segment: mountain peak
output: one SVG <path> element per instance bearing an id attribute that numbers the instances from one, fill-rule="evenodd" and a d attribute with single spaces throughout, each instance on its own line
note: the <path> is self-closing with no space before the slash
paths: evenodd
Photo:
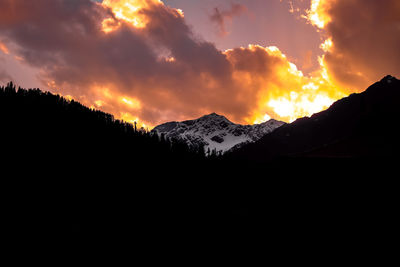
<path id="1" fill-rule="evenodd" d="M 195 121 L 205 124 L 214 125 L 216 124 L 221 126 L 222 127 L 226 127 L 229 125 L 234 125 L 234 123 L 228 120 L 225 116 L 217 114 L 218 113 L 213 112 L 213 113 L 206 115 L 203 116 L 198 119 L 194 120 Z"/>
<path id="2" fill-rule="evenodd" d="M 207 119 L 223 119 L 228 120 L 225 116 L 217 114 L 218 113 L 212 112 L 214 113 L 211 113 L 207 115 L 202 116 L 200 119 L 204 118 Z"/>
<path id="3" fill-rule="evenodd" d="M 190 146 L 203 146 L 207 149 L 225 152 L 233 147 L 237 147 L 245 143 L 253 142 L 284 124 L 283 122 L 275 121 L 276 120 L 254 125 L 244 125 L 236 124 L 228 120 L 226 117 L 213 112 L 197 119 L 179 122 L 171 122 L 160 125 L 153 129 L 156 133 L 163 134 L 169 138 L 179 139 L 185 141 Z"/>
<path id="4" fill-rule="evenodd" d="M 389 75 L 385 76 L 381 81 L 381 82 L 390 83 L 396 80 L 397 80 L 397 78 L 393 76 Z"/>

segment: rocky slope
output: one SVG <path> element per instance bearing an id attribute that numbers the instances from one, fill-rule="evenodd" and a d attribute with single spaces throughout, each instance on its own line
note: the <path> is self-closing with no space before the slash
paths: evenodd
<path id="1" fill-rule="evenodd" d="M 236 124 L 230 121 L 226 117 L 213 113 L 197 119 L 178 122 L 170 122 L 162 124 L 154 128 L 153 131 L 155 131 L 159 134 L 163 134 L 168 138 L 183 140 L 190 146 L 204 146 L 206 151 L 208 151 L 225 152 L 233 148 L 237 148 L 244 144 L 254 142 L 258 140 L 266 134 L 285 124 L 284 122 L 272 120 L 259 124 L 251 125 L 244 125 Z"/>

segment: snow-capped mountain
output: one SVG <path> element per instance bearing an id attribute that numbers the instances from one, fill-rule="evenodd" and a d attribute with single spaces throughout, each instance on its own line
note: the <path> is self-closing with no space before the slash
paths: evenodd
<path id="1" fill-rule="evenodd" d="M 272 119 L 264 123 L 252 125 L 244 125 L 236 124 L 230 121 L 226 117 L 213 113 L 197 119 L 178 122 L 170 122 L 162 124 L 152 129 L 159 134 L 165 134 L 165 137 L 173 139 L 183 140 L 190 146 L 195 146 L 204 145 L 206 151 L 211 150 L 209 151 L 225 152 L 235 147 L 239 147 L 243 144 L 256 141 L 266 134 L 285 124 L 284 122 L 278 121 Z"/>

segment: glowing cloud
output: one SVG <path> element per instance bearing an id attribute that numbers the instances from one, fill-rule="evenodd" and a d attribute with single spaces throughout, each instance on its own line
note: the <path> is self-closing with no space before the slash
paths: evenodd
<path id="1" fill-rule="evenodd" d="M 136 28 L 144 28 L 147 24 L 151 18 L 146 14 L 146 11 L 155 7 L 163 7 L 164 5 L 161 1 L 157 0 L 103 0 L 102 4 L 103 6 L 111 9 L 115 17 L 116 18 L 107 18 L 102 21 L 103 31 L 107 33 L 113 31 L 121 25 L 118 20 L 122 20 L 131 24 Z M 182 10 L 178 9 L 173 9 L 169 9 L 177 16 L 183 17 L 184 15 Z"/>
<path id="2" fill-rule="evenodd" d="M 162 4 L 158 1 L 152 0 L 129 0 L 131 1 L 123 0 L 105 0 L 101 3 L 106 7 L 111 8 L 112 11 L 117 19 L 120 19 L 125 21 L 131 23 L 134 27 L 141 28 L 145 27 L 147 23 L 147 17 L 142 13 L 142 9 L 147 8 L 153 4 Z M 106 27 L 111 23 L 110 19 L 106 19 Z"/>
<path id="3" fill-rule="evenodd" d="M 5 54 L 8 55 L 9 53 L 9 51 L 7 47 L 4 43 L 0 42 L 0 51 Z"/>
<path id="4" fill-rule="evenodd" d="M 371 1 L 335 1 L 322 0 L 314 1 L 305 17 L 326 37 L 320 47 L 325 54 L 319 58 L 321 69 L 307 76 L 275 46 L 252 45 L 220 51 L 211 43 L 196 37 L 185 21 L 182 11 L 168 7 L 158 0 L 106 0 L 99 4 L 90 0 L 70 1 L 53 0 L 31 1 L 15 0 L 11 1 L 0 1 L 0 8 L 6 15 L 0 17 L 0 38 L 18 49 L 9 52 L 5 46 L 0 49 L 20 58 L 27 64 L 40 68 L 40 78 L 46 86 L 55 92 L 71 96 L 89 106 L 101 109 L 129 122 L 135 121 L 150 127 L 166 121 L 189 119 L 212 112 L 222 113 L 237 123 L 257 123 L 273 118 L 288 121 L 304 116 L 309 116 L 328 107 L 333 102 L 351 92 L 346 85 L 356 84 L 356 88 L 364 88 L 365 76 L 374 79 L 383 72 L 395 74 L 399 71 L 398 30 L 394 21 L 398 21 L 398 1 L 380 1 L 385 14 L 391 14 L 385 19 L 378 20 L 360 17 L 358 13 L 378 16 Z M 364 11 L 348 14 L 347 10 L 355 10 L 355 4 Z M 380 56 L 370 56 L 370 51 L 379 51 Z M 370 40 L 365 36 L 371 32 L 374 38 Z M 372 26 L 372 22 L 377 25 L 377 30 Z M 386 66 L 381 62 L 390 62 Z"/>
<path id="5" fill-rule="evenodd" d="M 329 23 L 331 19 L 329 15 L 326 13 L 329 8 L 330 4 L 336 0 L 331 0 L 327 1 L 323 0 L 311 0 L 311 4 L 310 8 L 307 12 L 307 14 L 303 17 L 307 19 L 314 25 L 321 29 L 323 29 L 327 23 Z"/>
<path id="6" fill-rule="evenodd" d="M 347 92 L 358 91 L 365 89 L 371 83 L 388 74 L 400 75 L 400 34 L 399 22 L 400 18 L 400 2 L 396 0 L 375 1 L 353 0 L 313 0 L 306 16 L 309 22 L 321 30 L 326 39 L 321 45 L 321 49 L 326 53 L 320 59 L 321 66 L 325 71 L 325 76 L 329 76 L 330 80 L 338 86 L 346 88 Z"/>
<path id="7" fill-rule="evenodd" d="M 244 88 L 248 88 L 249 94 L 258 96 L 253 101 L 253 108 L 250 115 L 245 119 L 249 123 L 258 123 L 267 118 L 271 117 L 289 122 L 303 116 L 309 116 L 324 109 L 329 107 L 334 101 L 344 96 L 346 94 L 332 85 L 318 73 L 316 77 L 305 77 L 302 72 L 297 69 L 296 65 L 288 61 L 285 55 L 276 47 L 263 47 L 256 45 L 251 45 L 247 48 L 232 49 L 225 51 L 229 61 L 233 64 L 235 83 L 240 85 Z M 240 97 L 244 98 L 247 96 L 243 95 Z"/>

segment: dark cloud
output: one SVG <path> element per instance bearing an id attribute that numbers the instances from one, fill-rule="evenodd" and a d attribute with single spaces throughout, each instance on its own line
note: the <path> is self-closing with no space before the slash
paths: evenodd
<path id="1" fill-rule="evenodd" d="M 228 34 L 228 32 L 226 28 L 227 21 L 230 22 L 232 21 L 233 17 L 241 15 L 247 11 L 247 10 L 246 6 L 239 4 L 235 3 L 231 3 L 230 9 L 226 10 L 221 10 L 217 7 L 214 8 L 213 12 L 210 16 L 210 20 L 216 24 L 218 28 L 218 31 L 221 36 L 224 36 Z"/>
<path id="2" fill-rule="evenodd" d="M 304 93 L 302 87 L 311 81 L 301 74 L 276 47 L 267 48 L 252 46 L 224 51 L 218 50 L 214 44 L 195 38 L 181 13 L 156 0 L 130 0 L 129 4 L 136 4 L 139 8 L 133 13 L 113 13 L 109 7 L 124 7 L 127 0 L 106 0 L 102 4 L 87 0 L 39 0 L 35 1 L 13 0 L 0 0 L 0 9 L 4 15 L 0 16 L 0 37 L 18 48 L 10 52 L 23 59 L 25 63 L 40 69 L 40 79 L 53 91 L 66 95 L 70 95 L 88 105 L 113 113 L 117 117 L 127 120 L 138 120 L 153 125 L 170 120 L 188 119 L 212 112 L 222 113 L 238 123 L 252 123 L 267 112 L 279 119 L 292 119 L 293 115 L 287 115 L 286 110 L 276 113 L 268 104 L 270 99 L 279 95 L 287 98 L 300 99 L 294 95 Z M 244 8 L 233 4 L 231 10 L 218 13 L 226 18 L 242 13 Z M 290 105 L 296 105 L 293 100 Z"/>
<path id="3" fill-rule="evenodd" d="M 326 8 L 320 12 L 322 18 L 328 18 L 329 22 L 324 26 L 327 36 L 331 38 L 333 45 L 329 48 L 324 57 L 324 62 L 332 78 L 344 87 L 356 90 L 363 90 L 370 84 L 388 74 L 400 76 L 400 1 L 396 0 L 374 1 L 376 0 L 341 0 L 329 1 L 325 0 Z"/>

